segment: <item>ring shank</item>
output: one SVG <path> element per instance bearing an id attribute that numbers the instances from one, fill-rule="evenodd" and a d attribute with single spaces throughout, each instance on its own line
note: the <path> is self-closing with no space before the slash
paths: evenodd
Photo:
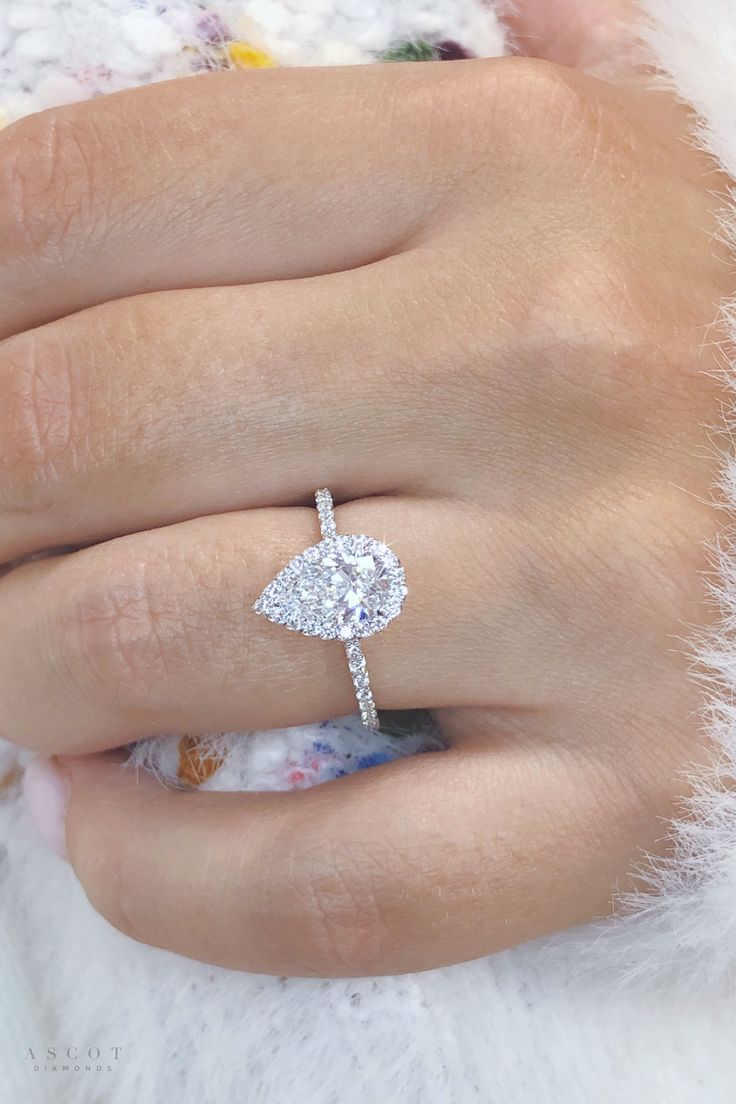
<path id="1" fill-rule="evenodd" d="M 372 693 L 365 658 L 360 640 L 354 639 L 345 642 L 345 650 L 363 725 L 370 730 L 378 731 L 380 726 L 378 713 Z"/>
<path id="2" fill-rule="evenodd" d="M 327 539 L 334 538 L 337 534 L 336 521 L 333 500 L 330 491 L 326 489 L 322 489 L 315 492 L 315 498 L 322 538 Z"/>

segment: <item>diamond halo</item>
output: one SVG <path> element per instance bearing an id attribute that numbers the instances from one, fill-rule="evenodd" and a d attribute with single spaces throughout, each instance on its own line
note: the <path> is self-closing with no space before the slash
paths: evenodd
<path id="1" fill-rule="evenodd" d="M 397 556 L 385 543 L 364 534 L 337 535 L 333 504 L 329 490 L 316 491 L 316 502 L 323 539 L 298 555 L 287 564 L 264 590 L 254 605 L 253 609 L 273 622 L 306 635 L 328 640 L 339 640 L 344 644 L 363 722 L 370 728 L 378 728 L 378 716 L 372 695 L 360 640 L 382 630 L 400 614 L 407 591 L 404 570 Z"/>

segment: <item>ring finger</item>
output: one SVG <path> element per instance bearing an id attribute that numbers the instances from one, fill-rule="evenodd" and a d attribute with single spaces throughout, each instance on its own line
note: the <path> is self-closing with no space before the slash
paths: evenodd
<path id="1" fill-rule="evenodd" d="M 355 699 L 344 652 L 337 642 L 309 639 L 256 615 L 251 607 L 259 593 L 284 564 L 319 538 L 314 509 L 276 508 L 225 514 L 122 538 L 69 555 L 20 566 L 0 582 L 0 620 L 6 628 L 6 643 L 0 662 L 0 730 L 9 740 L 44 751 L 85 753 L 156 733 L 229 731 L 287 726 L 355 710 Z M 480 549 L 482 521 L 473 535 L 459 505 L 410 499 L 368 499 L 338 507 L 338 532 L 367 533 L 390 544 L 406 568 L 409 593 L 402 615 L 365 647 L 376 700 L 385 709 L 485 703 L 488 695 L 509 705 L 529 694 L 528 680 L 518 678 L 518 650 L 527 646 L 508 615 L 516 581 L 498 564 L 494 571 L 494 592 L 479 618 L 477 597 L 496 551 Z M 449 564 L 442 564 L 442 547 L 449 534 L 476 544 L 469 564 L 463 563 L 462 548 Z M 495 632 L 493 672 L 478 678 L 478 666 L 484 659 L 487 622 Z M 507 535 L 499 531 L 498 546 L 508 543 Z"/>

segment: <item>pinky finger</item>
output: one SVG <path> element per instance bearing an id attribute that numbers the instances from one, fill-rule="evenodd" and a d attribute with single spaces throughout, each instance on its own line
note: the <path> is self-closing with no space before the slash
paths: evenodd
<path id="1" fill-rule="evenodd" d="M 93 906 L 115 926 L 137 940 L 214 964 L 261 973 L 306 976 L 358 976 L 422 970 L 478 957 L 609 910 L 611 887 L 620 873 L 621 843 L 630 845 L 635 826 L 627 826 L 624 841 L 599 837 L 600 807 L 575 765 L 562 767 L 553 749 L 530 750 L 511 741 L 480 751 L 476 745 L 404 760 L 296 793 L 177 793 L 102 756 L 64 760 L 51 782 L 49 767 L 32 771 L 27 787 L 31 808 L 39 809 L 39 783 L 45 801 L 69 799 L 63 846 Z M 61 808 L 47 823 L 62 831 Z"/>

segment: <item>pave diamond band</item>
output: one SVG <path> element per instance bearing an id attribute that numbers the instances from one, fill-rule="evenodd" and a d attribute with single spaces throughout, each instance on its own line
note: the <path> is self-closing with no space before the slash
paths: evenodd
<path id="1" fill-rule="evenodd" d="M 321 532 L 323 539 L 329 539 L 334 538 L 337 534 L 334 506 L 331 493 L 326 489 L 322 489 L 315 492 L 315 498 Z"/>
<path id="2" fill-rule="evenodd" d="M 379 719 L 377 710 L 370 685 L 366 662 L 361 643 L 358 639 L 345 642 L 345 650 L 363 725 L 372 730 L 379 730 Z"/>
<path id="3" fill-rule="evenodd" d="M 344 645 L 363 725 L 371 729 L 378 729 L 379 718 L 371 690 L 361 639 L 382 630 L 400 613 L 407 592 L 403 567 L 393 551 L 384 543 L 365 535 L 338 535 L 332 498 L 329 490 L 323 489 L 314 493 L 322 537 L 318 544 L 310 547 L 287 564 L 264 590 L 254 605 L 254 610 L 272 621 L 309 636 L 316 636 L 326 640 L 340 640 Z"/>

